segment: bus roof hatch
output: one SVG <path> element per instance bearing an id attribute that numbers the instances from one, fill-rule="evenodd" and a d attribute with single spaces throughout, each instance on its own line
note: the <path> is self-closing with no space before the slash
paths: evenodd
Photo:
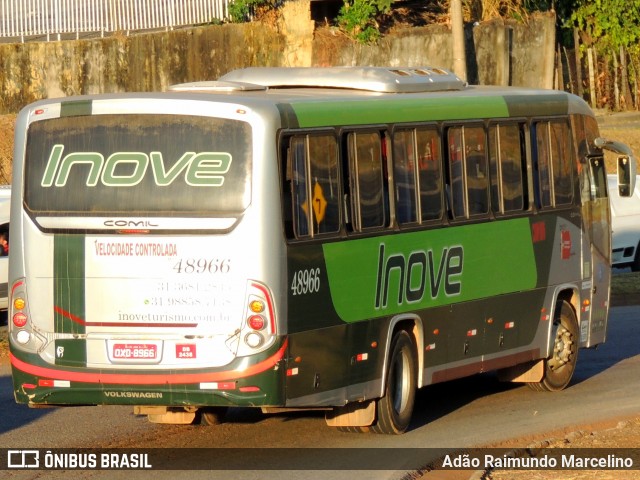
<path id="1" fill-rule="evenodd" d="M 463 90 L 468 84 L 452 73 L 442 69 L 430 67 L 365 67 L 253 67 L 231 71 L 220 78 L 221 81 L 236 82 L 243 82 L 260 85 L 271 88 L 293 88 L 297 87 L 310 88 L 337 88 L 363 90 L 388 93 L 407 93 L 452 90 Z"/>
<path id="2" fill-rule="evenodd" d="M 168 91 L 185 92 L 202 92 L 221 93 L 245 91 L 267 90 L 266 86 L 241 82 L 215 81 L 201 81 L 197 82 L 185 83 L 172 85 L 168 87 Z"/>

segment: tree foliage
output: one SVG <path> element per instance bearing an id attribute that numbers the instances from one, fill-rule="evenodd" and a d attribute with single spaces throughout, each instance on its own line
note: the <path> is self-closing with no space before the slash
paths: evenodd
<path id="1" fill-rule="evenodd" d="M 392 0 L 344 0 L 344 4 L 341 8 L 337 18 L 340 28 L 351 37 L 362 43 L 371 43 L 376 41 L 380 36 L 380 32 L 378 23 L 376 19 L 380 14 L 390 12 Z"/>
<path id="2" fill-rule="evenodd" d="M 564 22 L 567 27 L 577 27 L 582 33 L 582 41 L 588 45 L 597 45 L 599 49 L 618 49 L 622 46 L 626 49 L 638 49 L 637 45 L 640 38 L 640 2 L 636 0 L 573 0 L 570 17 Z"/>
<path id="3" fill-rule="evenodd" d="M 229 20 L 233 23 L 242 23 L 248 21 L 256 13 L 258 17 L 266 11 L 270 11 L 277 8 L 277 0 L 232 0 L 228 5 L 228 12 Z"/>

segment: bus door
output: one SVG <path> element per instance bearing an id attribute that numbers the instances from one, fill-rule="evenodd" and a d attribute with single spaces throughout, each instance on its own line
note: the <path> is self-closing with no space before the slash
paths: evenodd
<path id="1" fill-rule="evenodd" d="M 606 339 L 606 333 L 611 272 L 611 249 L 610 214 L 604 157 L 600 155 L 587 157 L 587 175 L 582 178 L 588 182 L 588 199 L 583 200 L 583 219 L 585 232 L 590 238 L 589 246 L 585 249 L 585 253 L 590 256 L 590 262 L 585 259 L 584 266 L 585 270 L 584 274 L 585 280 L 590 276 L 591 282 L 590 314 L 589 331 L 580 333 L 583 341 L 586 333 L 587 346 L 597 345 Z"/>

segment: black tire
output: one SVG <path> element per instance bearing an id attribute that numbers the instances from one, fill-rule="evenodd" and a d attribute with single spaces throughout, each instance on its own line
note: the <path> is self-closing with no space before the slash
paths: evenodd
<path id="1" fill-rule="evenodd" d="M 639 272 L 640 270 L 640 243 L 636 248 L 636 250 L 633 262 L 630 265 L 632 272 Z"/>
<path id="2" fill-rule="evenodd" d="M 203 425 L 212 426 L 221 424 L 223 421 L 229 407 L 208 407 L 206 408 L 199 409 L 198 413 L 200 418 L 200 423 Z"/>
<path id="3" fill-rule="evenodd" d="M 370 429 L 370 427 L 366 426 L 340 426 L 336 427 L 339 432 L 348 433 L 369 433 Z"/>
<path id="4" fill-rule="evenodd" d="M 417 379 L 417 368 L 415 348 L 413 341 L 406 331 L 402 330 L 395 334 L 391 344 L 385 387 L 385 392 L 383 397 L 377 400 L 376 404 L 377 421 L 371 428 L 372 432 L 387 434 L 400 434 L 405 432 L 409 425 L 414 407 Z"/>
<path id="5" fill-rule="evenodd" d="M 561 304 L 555 311 L 553 326 L 553 349 L 549 358 L 544 360 L 544 375 L 541 381 L 527 384 L 533 389 L 540 391 L 559 391 L 564 389 L 570 382 L 576 367 L 579 347 L 579 333 L 576 315 L 571 305 L 563 300 Z"/>

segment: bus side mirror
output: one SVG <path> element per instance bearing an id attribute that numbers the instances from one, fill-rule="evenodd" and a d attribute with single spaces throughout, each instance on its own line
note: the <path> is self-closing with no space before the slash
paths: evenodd
<path id="1" fill-rule="evenodd" d="M 619 155 L 617 159 L 617 166 L 618 192 L 621 197 L 628 197 L 632 196 L 635 189 L 636 177 L 636 158 L 632 155 Z"/>
<path id="2" fill-rule="evenodd" d="M 636 160 L 631 149 L 623 143 L 616 141 L 611 141 L 601 137 L 594 138 L 595 147 L 613 152 L 618 154 L 617 162 L 618 192 L 621 197 L 629 197 L 633 195 L 635 189 L 636 177 Z"/>

